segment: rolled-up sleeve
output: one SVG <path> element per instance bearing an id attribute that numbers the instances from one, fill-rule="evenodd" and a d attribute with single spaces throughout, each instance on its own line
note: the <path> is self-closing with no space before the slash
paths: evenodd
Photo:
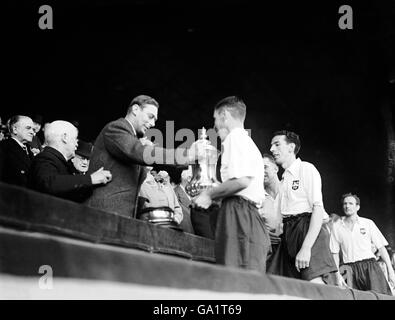
<path id="1" fill-rule="evenodd" d="M 322 187 L 322 183 L 320 174 L 313 164 L 309 164 L 304 170 L 304 178 L 308 200 L 312 207 L 313 206 L 323 206 Z"/>
<path id="2" fill-rule="evenodd" d="M 378 249 L 388 245 L 388 243 L 382 234 L 373 221 L 369 221 L 369 227 L 371 235 L 372 242 L 376 247 Z"/>

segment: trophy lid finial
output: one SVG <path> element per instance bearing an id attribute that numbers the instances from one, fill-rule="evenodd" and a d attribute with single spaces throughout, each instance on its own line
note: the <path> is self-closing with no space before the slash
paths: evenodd
<path id="1" fill-rule="evenodd" d="M 200 139 L 206 139 L 207 137 L 206 131 L 205 127 L 202 127 L 201 132 Z"/>

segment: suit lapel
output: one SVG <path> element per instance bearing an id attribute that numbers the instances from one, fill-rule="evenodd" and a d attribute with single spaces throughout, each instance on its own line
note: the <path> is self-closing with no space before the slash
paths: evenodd
<path id="1" fill-rule="evenodd" d="M 10 152 L 12 152 L 17 159 L 18 159 L 26 165 L 29 166 L 31 161 L 31 157 L 30 156 L 31 152 L 29 153 L 29 157 L 26 153 L 22 148 L 14 139 L 10 138 L 11 145 Z M 29 152 L 30 151 L 28 146 L 27 145 L 28 151 Z"/>

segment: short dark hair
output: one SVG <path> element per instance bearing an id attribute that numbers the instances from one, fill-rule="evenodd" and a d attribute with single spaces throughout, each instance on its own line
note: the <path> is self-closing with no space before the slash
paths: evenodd
<path id="1" fill-rule="evenodd" d="M 262 156 L 262 158 L 266 158 L 270 160 L 268 161 L 270 161 L 277 166 L 277 165 L 273 156 L 268 153 L 264 153 Z"/>
<path id="2" fill-rule="evenodd" d="M 215 105 L 214 110 L 218 112 L 220 112 L 225 109 L 235 118 L 244 121 L 246 114 L 246 106 L 242 99 L 236 96 L 230 96 L 221 100 Z"/>
<path id="3" fill-rule="evenodd" d="M 143 105 L 150 104 L 156 106 L 158 109 L 159 107 L 159 103 L 153 98 L 147 95 L 139 95 L 134 98 L 133 98 L 128 107 L 127 113 L 129 113 L 131 110 L 132 106 L 136 104 L 142 108 L 145 106 Z"/>
<path id="4" fill-rule="evenodd" d="M 343 203 L 345 198 L 349 197 L 353 197 L 356 201 L 356 204 L 359 205 L 360 205 L 360 198 L 355 194 L 349 193 L 344 194 L 342 196 L 341 203 Z"/>
<path id="5" fill-rule="evenodd" d="M 296 156 L 300 150 L 301 146 L 299 135 L 291 131 L 283 130 L 278 131 L 274 132 L 273 136 L 285 135 L 285 139 L 288 144 L 290 143 L 294 143 L 295 144 L 295 148 L 294 152 Z"/>

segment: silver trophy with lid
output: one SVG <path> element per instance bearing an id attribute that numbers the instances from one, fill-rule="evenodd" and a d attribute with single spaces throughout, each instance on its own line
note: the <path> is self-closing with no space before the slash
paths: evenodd
<path id="1" fill-rule="evenodd" d="M 219 183 L 216 178 L 216 168 L 219 152 L 211 143 L 207 138 L 206 130 L 203 126 L 199 139 L 190 147 L 195 148 L 196 152 L 194 152 L 192 157 L 190 157 L 189 161 L 190 167 L 192 170 L 192 177 L 189 183 L 186 187 L 186 191 L 192 198 L 200 194 L 202 190 L 218 185 Z"/>
<path id="2" fill-rule="evenodd" d="M 192 198 L 196 197 L 204 190 L 214 187 L 219 184 L 219 182 L 216 177 L 217 167 L 217 163 L 219 155 L 219 151 L 213 146 L 207 138 L 206 129 L 203 127 L 199 138 L 191 147 L 192 152 L 189 161 L 189 167 L 192 171 L 192 178 L 185 188 L 187 193 Z M 213 239 L 215 238 L 215 233 L 217 217 L 220 205 L 220 201 L 213 201 L 213 203 L 208 209 L 192 206 L 190 216 L 194 231 L 196 235 Z"/>

